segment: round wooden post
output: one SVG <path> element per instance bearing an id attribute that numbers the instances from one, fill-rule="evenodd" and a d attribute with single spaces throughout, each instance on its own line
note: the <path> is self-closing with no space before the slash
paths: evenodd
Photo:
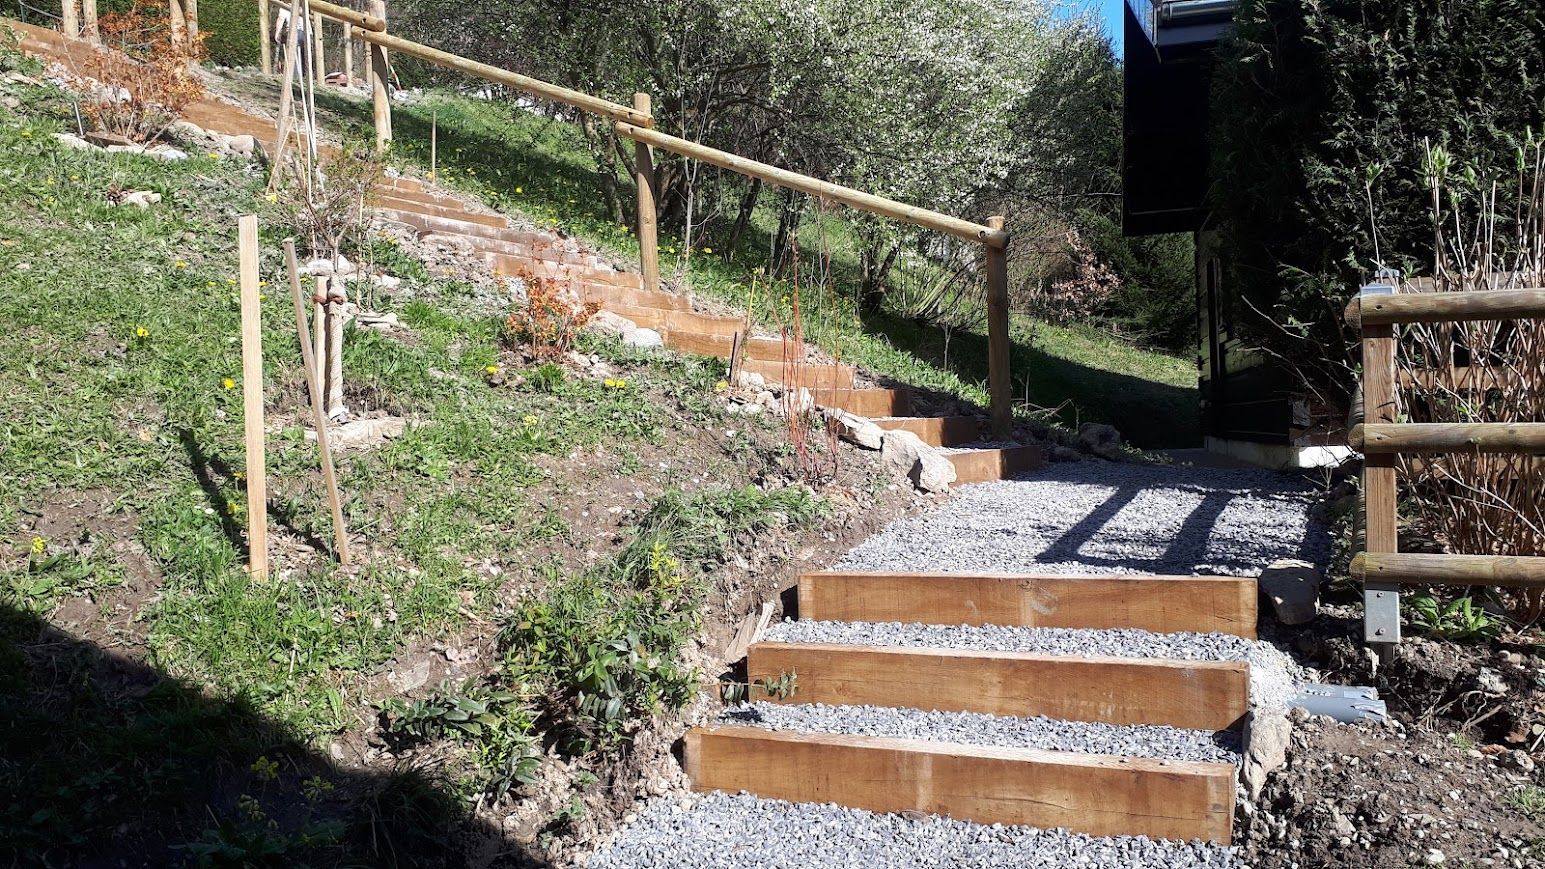
<path id="1" fill-rule="evenodd" d="M 260 55 L 260 67 L 263 75 L 273 75 L 272 38 L 272 18 L 270 12 L 269 0 L 258 0 Z"/>
<path id="2" fill-rule="evenodd" d="M 371 82 L 376 138 L 376 148 L 378 153 L 383 153 L 389 148 L 392 138 L 392 128 L 390 98 L 388 83 L 389 70 L 386 49 L 375 43 L 371 43 L 368 56 L 371 72 Z M 385 0 L 371 0 L 371 13 L 384 21 L 386 17 L 386 7 Z"/>
<path id="3" fill-rule="evenodd" d="M 352 24 L 347 22 L 343 24 L 344 30 L 342 49 L 343 53 L 343 71 L 347 85 L 352 86 L 356 80 L 353 74 L 354 70 L 353 45 L 354 37 Z"/>
<path id="4" fill-rule="evenodd" d="M 325 20 L 320 13 L 313 13 L 312 29 L 313 37 L 313 73 L 315 84 L 319 87 L 325 85 L 326 72 L 324 36 L 325 38 L 324 27 Z"/>
<path id="5" fill-rule="evenodd" d="M 187 42 L 187 33 L 186 18 L 181 0 L 168 0 L 171 37 L 174 44 L 178 46 L 185 46 Z"/>
<path id="6" fill-rule="evenodd" d="M 989 381 L 993 438 L 1003 440 L 1010 436 L 1013 426 L 1012 402 L 1011 353 L 1009 329 L 1009 309 L 1006 255 L 1007 248 L 986 244 L 984 248 L 985 259 L 984 266 L 988 323 Z M 1001 232 L 1005 224 L 1004 216 L 993 216 L 988 219 L 987 227 Z"/>
<path id="7" fill-rule="evenodd" d="M 657 180 L 650 146 L 642 142 L 635 142 L 635 152 L 637 195 L 637 232 L 640 251 L 643 289 L 648 292 L 658 291 L 660 276 L 658 258 L 656 195 Z M 633 108 L 647 115 L 652 114 L 652 100 L 648 93 L 634 93 Z"/>
<path id="8" fill-rule="evenodd" d="M 77 0 L 62 0 L 61 19 L 62 32 L 69 37 L 76 38 L 80 37 L 80 27 Z"/>
<path id="9" fill-rule="evenodd" d="M 197 45 L 199 33 L 199 23 L 198 0 L 183 0 L 184 4 L 185 19 L 187 30 L 187 45 L 190 49 Z"/>
<path id="10" fill-rule="evenodd" d="M 86 38 L 91 45 L 100 45 L 100 32 L 98 21 L 96 0 L 82 0 L 82 25 Z"/>

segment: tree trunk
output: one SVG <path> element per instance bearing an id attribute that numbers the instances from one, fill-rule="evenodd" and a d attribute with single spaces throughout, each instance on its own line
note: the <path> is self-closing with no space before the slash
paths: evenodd
<path id="1" fill-rule="evenodd" d="M 880 310 L 884 299 L 887 276 L 899 251 L 899 245 L 892 245 L 887 252 L 882 245 L 873 244 L 864 246 L 861 252 L 861 273 L 860 304 L 863 310 L 872 312 Z"/>
<path id="2" fill-rule="evenodd" d="M 737 249 L 753 215 L 755 207 L 759 199 L 763 183 L 761 178 L 751 180 L 753 181 L 742 197 L 736 219 L 722 251 L 722 257 L 726 260 L 730 260 Z"/>
<path id="3" fill-rule="evenodd" d="M 624 224 L 624 216 L 618 188 L 616 155 L 610 139 L 610 134 L 598 129 L 592 115 L 586 114 L 582 116 L 581 126 L 589 145 L 596 165 L 597 179 L 608 217 L 615 224 Z"/>
<path id="4" fill-rule="evenodd" d="M 800 224 L 803 208 L 803 198 L 794 190 L 786 189 L 778 228 L 771 253 L 773 259 L 772 270 L 774 277 L 782 280 L 793 258 L 793 241 Z"/>

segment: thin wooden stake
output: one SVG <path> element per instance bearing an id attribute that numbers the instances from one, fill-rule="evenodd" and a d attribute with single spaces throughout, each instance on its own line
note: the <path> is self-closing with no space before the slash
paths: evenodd
<path id="1" fill-rule="evenodd" d="M 340 564 L 347 565 L 351 560 L 346 529 L 330 446 L 326 414 L 324 410 L 316 356 L 313 349 L 315 345 L 307 327 L 303 295 L 293 239 L 287 239 L 284 246 L 298 331 L 314 422 L 317 432 L 318 445 L 335 534 L 335 549 Z M 318 287 L 320 292 L 324 286 L 319 276 Z"/>
<path id="2" fill-rule="evenodd" d="M 266 471 L 264 447 L 264 385 L 262 356 L 258 250 L 258 221 L 256 215 L 244 215 L 239 220 L 239 274 L 240 280 L 247 499 L 249 561 L 250 575 L 266 578 L 268 574 L 266 512 Z"/>
<path id="3" fill-rule="evenodd" d="M 432 110 L 431 129 L 431 166 L 430 179 L 437 179 L 437 109 Z"/>
<path id="4" fill-rule="evenodd" d="M 292 0 L 281 85 L 281 93 L 278 122 L 278 134 L 273 152 L 272 171 L 268 186 L 270 192 L 276 189 L 291 132 L 290 128 L 293 102 L 293 86 L 297 62 L 298 41 L 296 22 L 303 20 L 301 0 Z M 85 0 L 89 3 L 95 0 Z"/>
<path id="5" fill-rule="evenodd" d="M 273 71 L 271 36 L 272 21 L 269 0 L 258 0 L 260 55 L 260 67 L 263 75 L 272 75 Z"/>

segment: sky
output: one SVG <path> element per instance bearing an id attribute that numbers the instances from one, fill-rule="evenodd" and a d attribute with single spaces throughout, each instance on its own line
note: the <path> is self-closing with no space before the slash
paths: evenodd
<path id="1" fill-rule="evenodd" d="M 1118 57 L 1122 54 L 1122 35 L 1124 0 L 1066 0 L 1063 6 L 1064 14 L 1074 15 L 1086 10 L 1093 10 L 1103 25 L 1107 36 L 1110 40 Z"/>

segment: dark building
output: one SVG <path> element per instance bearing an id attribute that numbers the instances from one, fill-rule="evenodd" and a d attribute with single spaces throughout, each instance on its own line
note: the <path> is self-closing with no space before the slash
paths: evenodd
<path id="1" fill-rule="evenodd" d="M 1215 47 L 1230 27 L 1237 0 L 1126 0 L 1124 23 L 1124 93 L 1123 230 L 1129 236 L 1182 232 L 1194 233 L 1196 248 L 1200 413 L 1207 448 L 1253 462 L 1275 466 L 1313 466 L 1336 460 L 1343 450 L 1326 446 L 1336 435 L 1311 428 L 1310 411 L 1287 372 L 1245 347 L 1232 332 L 1228 304 L 1232 292 L 1226 283 L 1211 215 L 1206 206 L 1209 187 L 1208 115 Z"/>

